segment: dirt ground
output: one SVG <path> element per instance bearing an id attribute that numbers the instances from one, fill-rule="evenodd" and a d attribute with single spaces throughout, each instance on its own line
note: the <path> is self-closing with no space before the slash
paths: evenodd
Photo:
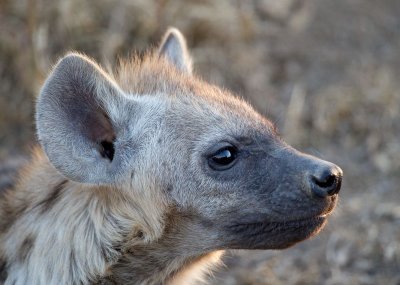
<path id="1" fill-rule="evenodd" d="M 0 0 L 0 159 L 26 153 L 34 143 L 33 106 L 34 99 L 49 69 L 57 58 L 69 50 L 77 50 L 88 54 L 106 65 L 112 66 L 118 56 L 127 56 L 134 50 L 143 50 L 150 45 L 155 45 L 168 26 L 177 26 L 187 37 L 195 62 L 195 72 L 207 80 L 230 89 L 251 102 L 256 108 L 276 122 L 284 138 L 294 146 L 340 165 L 345 173 L 339 208 L 322 234 L 285 251 L 241 251 L 227 253 L 225 264 L 211 280 L 211 284 L 279 285 L 284 284 L 381 284 L 390 285 L 400 284 L 400 40 L 400 0 L 282 0 L 232 1 L 224 0 L 150 1 L 146 0 L 126 1 L 100 0 L 96 1 Z"/>

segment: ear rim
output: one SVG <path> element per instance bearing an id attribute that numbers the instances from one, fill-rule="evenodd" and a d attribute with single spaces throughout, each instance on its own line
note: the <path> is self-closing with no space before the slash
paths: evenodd
<path id="1" fill-rule="evenodd" d="M 36 101 L 36 108 L 35 117 L 37 138 L 51 164 L 64 176 L 69 179 L 80 183 L 97 184 L 110 184 L 114 183 L 122 166 L 123 162 L 121 158 L 116 155 L 109 163 L 105 160 L 98 161 L 99 154 L 93 147 L 94 141 L 85 140 L 84 136 L 70 129 L 64 113 L 57 116 L 57 110 L 68 110 L 69 106 L 63 106 L 61 96 L 68 96 L 62 93 L 72 87 L 68 84 L 79 83 L 74 81 L 75 78 L 80 78 L 82 82 L 88 82 L 83 87 L 88 88 L 93 91 L 94 102 L 107 116 L 111 117 L 108 109 L 117 107 L 124 96 L 123 92 L 111 77 L 93 60 L 80 53 L 71 52 L 67 54 L 56 63 L 42 87 Z M 118 132 L 116 128 L 114 117 L 109 119 L 114 132 Z M 68 145 L 68 141 L 76 135 L 75 144 Z M 71 93 L 76 97 L 81 94 Z M 104 94 L 107 94 L 107 101 Z"/>
<path id="2" fill-rule="evenodd" d="M 187 74 L 191 75 L 193 70 L 193 62 L 189 52 L 186 39 L 182 33 L 178 29 L 174 27 L 169 27 L 162 38 L 159 46 L 158 53 L 159 55 L 164 57 L 174 66 L 179 70 Z"/>

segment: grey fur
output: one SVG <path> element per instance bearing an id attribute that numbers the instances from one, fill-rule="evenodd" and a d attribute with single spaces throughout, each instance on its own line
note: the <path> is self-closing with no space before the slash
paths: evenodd
<path id="1" fill-rule="evenodd" d="M 38 99 L 36 119 L 39 139 L 44 151 L 36 149 L 30 164 L 21 174 L 15 189 L 7 191 L 0 205 L 0 276 L 6 285 L 13 284 L 191 284 L 202 276 L 202 272 L 217 264 L 222 251 L 229 248 L 254 249 L 282 249 L 315 235 L 324 227 L 327 217 L 335 207 L 342 174 L 340 168 L 330 163 L 296 151 L 281 140 L 271 122 L 259 114 L 247 103 L 233 96 L 229 92 L 207 84 L 191 74 L 191 65 L 183 38 L 176 29 L 167 33 L 158 52 L 148 54 L 142 61 L 136 58 L 122 63 L 115 76 L 108 75 L 93 61 L 79 54 L 69 54 L 58 63 L 44 85 Z M 230 148 L 236 158 L 229 166 L 216 164 L 215 154 Z M 329 177 L 324 180 L 315 181 L 316 177 Z"/>
<path id="2" fill-rule="evenodd" d="M 124 121 L 123 111 L 131 115 L 134 111 L 134 105 L 125 102 L 130 100 L 124 97 L 123 93 L 98 65 L 87 58 L 78 54 L 69 54 L 58 63 L 44 85 L 38 99 L 36 116 L 38 137 L 52 164 L 65 176 L 75 181 L 86 183 L 109 183 L 115 180 L 122 168 L 126 167 L 123 157 L 118 155 L 111 161 L 101 155 L 99 151 L 102 141 L 113 142 L 117 145 L 124 144 L 125 137 L 123 135 L 130 121 Z M 112 118 L 112 109 L 118 108 L 117 105 L 124 105 L 119 110 L 118 118 Z"/>
<path id="3" fill-rule="evenodd" d="M 190 74 L 192 73 L 192 60 L 189 54 L 187 47 L 186 41 L 184 37 L 178 29 L 174 28 L 170 28 L 165 35 L 160 46 L 159 50 L 160 56 L 165 56 L 174 66 L 183 72 Z"/>

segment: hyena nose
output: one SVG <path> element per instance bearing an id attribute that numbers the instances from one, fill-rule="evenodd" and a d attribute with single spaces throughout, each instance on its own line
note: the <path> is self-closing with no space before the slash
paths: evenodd
<path id="1" fill-rule="evenodd" d="M 342 181 L 343 172 L 338 166 L 334 165 L 327 165 L 315 171 L 315 173 L 311 174 L 310 179 L 311 188 L 313 195 L 323 198 L 334 195 L 339 193 L 341 187 Z"/>

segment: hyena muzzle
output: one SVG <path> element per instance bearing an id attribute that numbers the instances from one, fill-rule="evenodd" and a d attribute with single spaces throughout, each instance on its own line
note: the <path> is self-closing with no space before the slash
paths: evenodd
<path id="1" fill-rule="evenodd" d="M 206 83 L 192 74 L 191 60 L 184 39 L 178 30 L 169 29 L 158 50 L 150 52 L 142 58 L 135 57 L 121 63 L 113 74 L 107 73 L 91 59 L 76 53 L 70 53 L 58 62 L 44 84 L 37 101 L 36 115 L 37 133 L 41 147 L 35 150 L 30 163 L 21 171 L 16 185 L 3 193 L 0 200 L 0 284 L 187 284 L 198 277 L 198 269 L 216 262 L 223 249 L 282 249 L 313 236 L 323 228 L 337 201 L 342 179 L 342 171 L 338 166 L 298 151 L 286 144 L 278 134 L 273 124 L 245 102 L 225 90 Z"/>

